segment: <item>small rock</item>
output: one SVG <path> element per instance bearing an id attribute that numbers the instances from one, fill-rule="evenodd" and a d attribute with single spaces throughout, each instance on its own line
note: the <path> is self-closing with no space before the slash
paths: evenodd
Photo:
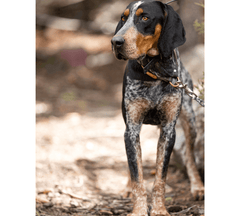
<path id="1" fill-rule="evenodd" d="M 126 210 L 119 209 L 115 209 L 114 208 L 113 213 L 117 215 L 119 214 L 123 214 L 125 211 Z"/>
<path id="2" fill-rule="evenodd" d="M 47 203 L 50 201 L 48 199 L 38 196 L 36 198 L 36 202 L 41 203 Z"/>
<path id="3" fill-rule="evenodd" d="M 78 202 L 77 201 L 72 199 L 70 202 L 71 207 L 75 207 L 74 208 L 79 206 Z"/>
<path id="4" fill-rule="evenodd" d="M 104 210 L 100 210 L 99 212 L 104 215 L 112 215 L 114 214 L 110 211 Z"/>
<path id="5" fill-rule="evenodd" d="M 204 208 L 199 208 L 199 214 L 203 215 L 204 213 Z"/>
<path id="6" fill-rule="evenodd" d="M 54 204 L 58 205 L 62 204 L 62 199 L 59 197 L 53 197 L 55 198 L 51 198 L 53 199 L 51 200 Z"/>
<path id="7" fill-rule="evenodd" d="M 156 169 L 152 169 L 150 172 L 151 175 L 155 175 L 156 173 Z"/>
<path id="8" fill-rule="evenodd" d="M 42 189 L 38 191 L 38 194 L 47 194 L 54 191 L 53 190 L 53 189 Z"/>
<path id="9" fill-rule="evenodd" d="M 55 197 L 54 196 L 54 195 L 51 191 L 49 194 L 48 192 L 48 197 L 51 198 Z"/>
<path id="10" fill-rule="evenodd" d="M 49 208 L 53 206 L 53 203 L 51 202 L 47 202 L 49 203 L 44 203 L 43 205 L 44 207 Z"/>
<path id="11" fill-rule="evenodd" d="M 56 192 L 58 193 L 55 193 L 56 198 L 57 197 L 60 197 L 61 196 L 60 193 Z"/>

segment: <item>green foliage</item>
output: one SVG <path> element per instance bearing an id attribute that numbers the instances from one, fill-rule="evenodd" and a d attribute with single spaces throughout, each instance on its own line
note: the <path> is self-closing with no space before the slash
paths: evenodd
<path id="1" fill-rule="evenodd" d="M 195 4 L 200 6 L 204 8 L 205 8 L 204 4 L 200 3 L 195 3 Z"/>
<path id="2" fill-rule="evenodd" d="M 196 20 L 195 21 L 193 25 L 197 33 L 198 31 L 198 34 L 204 34 L 204 22 L 199 23 L 198 19 Z M 200 3 L 195 3 L 195 4 L 204 8 L 205 8 L 204 4 Z"/>
<path id="3" fill-rule="evenodd" d="M 198 33 L 199 34 L 204 34 L 204 22 L 199 23 L 198 20 L 195 20 L 195 21 L 193 25 L 195 29 Z"/>
<path id="4" fill-rule="evenodd" d="M 172 197 L 167 197 L 166 196 L 165 201 L 172 201 Z"/>
<path id="5" fill-rule="evenodd" d="M 49 57 L 46 61 L 43 61 L 37 62 L 37 66 L 36 64 L 37 68 L 44 68 L 48 65 L 54 65 L 56 61 L 56 57 L 54 56 Z"/>
<path id="6" fill-rule="evenodd" d="M 61 96 L 62 99 L 66 101 L 72 101 L 76 99 L 76 96 L 74 92 L 70 91 L 71 92 L 64 92 Z"/>
<path id="7" fill-rule="evenodd" d="M 87 102 L 83 100 L 79 100 L 78 103 L 78 105 L 80 109 L 85 111 L 87 108 Z"/>
<path id="8" fill-rule="evenodd" d="M 198 80 L 198 85 L 195 85 L 195 88 L 198 89 L 199 93 L 200 93 L 199 98 L 203 100 L 204 100 L 205 90 L 205 80 L 204 71 L 203 74 L 203 78 Z M 195 21 L 193 25 L 195 29 L 198 34 L 204 34 L 204 21 L 200 23 L 198 22 L 200 21 L 196 20 Z M 200 3 L 194 3 L 197 5 L 203 7 L 201 8 L 205 8 L 204 4 Z"/>

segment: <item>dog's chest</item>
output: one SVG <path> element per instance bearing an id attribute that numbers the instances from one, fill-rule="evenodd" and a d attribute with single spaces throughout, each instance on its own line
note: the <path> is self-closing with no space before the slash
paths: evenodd
<path id="1" fill-rule="evenodd" d="M 149 103 L 151 106 L 152 107 L 160 103 L 163 97 L 164 97 L 169 93 L 171 93 L 172 95 L 173 92 L 166 91 L 166 86 L 164 82 L 160 80 L 154 81 L 155 82 L 149 81 L 133 80 L 128 77 L 127 77 L 125 89 L 124 100 L 130 101 L 134 101 L 134 100 L 143 98 L 149 101 Z"/>
<path id="2" fill-rule="evenodd" d="M 143 123 L 145 124 L 160 125 L 160 119 L 166 120 L 166 112 L 173 114 L 171 119 L 174 119 L 174 117 L 177 113 L 181 104 L 182 95 L 181 91 L 172 87 L 163 81 L 158 80 L 153 82 L 147 81 L 134 80 L 127 77 L 126 81 L 125 90 L 123 101 L 127 111 L 127 116 L 133 114 L 131 115 L 140 117 L 142 112 L 144 116 Z"/>

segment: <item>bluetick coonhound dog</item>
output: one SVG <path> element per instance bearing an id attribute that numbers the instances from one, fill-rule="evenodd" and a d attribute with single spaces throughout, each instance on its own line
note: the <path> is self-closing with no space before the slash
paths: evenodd
<path id="1" fill-rule="evenodd" d="M 191 77 L 180 60 L 177 47 L 185 43 L 185 31 L 181 19 L 171 6 L 158 1 L 148 0 L 143 0 L 130 3 L 122 15 L 116 29 L 115 34 L 111 41 L 113 52 L 117 59 L 128 60 L 124 76 L 123 87 L 122 112 L 126 127 L 124 136 L 126 151 L 130 173 L 133 199 L 133 212 L 129 215 L 133 216 L 148 215 L 147 197 L 146 190 L 143 183 L 143 174 L 141 154 L 140 140 L 139 136 L 142 124 L 158 125 L 160 128 L 160 135 L 157 148 L 156 171 L 155 180 L 152 191 L 152 201 L 150 211 L 150 216 L 170 216 L 165 207 L 165 184 L 170 156 L 174 146 L 176 134 L 175 133 L 175 125 L 178 118 L 180 119 L 186 138 L 186 152 L 185 152 L 187 172 L 191 183 L 191 192 L 195 198 L 201 200 L 204 196 L 204 187 L 197 170 L 193 152 L 193 148 L 196 136 L 194 111 L 193 111 L 191 98 L 186 95 L 182 90 L 171 85 L 178 77 L 191 88 L 193 88 Z M 156 79 L 155 75 L 151 73 L 144 73 L 144 68 L 153 58 L 158 59 L 152 67 L 151 71 L 155 71 L 159 75 L 160 79 Z M 175 52 L 175 58 L 172 56 Z"/>

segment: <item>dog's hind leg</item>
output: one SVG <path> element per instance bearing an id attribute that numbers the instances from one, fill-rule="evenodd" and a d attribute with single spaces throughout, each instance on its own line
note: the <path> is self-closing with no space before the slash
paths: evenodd
<path id="1" fill-rule="evenodd" d="M 204 187 L 195 163 L 194 152 L 194 145 L 196 137 L 195 115 L 192 106 L 192 100 L 185 93 L 183 96 L 183 101 L 182 110 L 179 117 L 182 126 L 185 134 L 186 149 L 184 158 L 185 164 L 190 181 L 191 185 L 191 192 L 195 200 L 196 199 L 202 200 L 204 197 Z"/>

